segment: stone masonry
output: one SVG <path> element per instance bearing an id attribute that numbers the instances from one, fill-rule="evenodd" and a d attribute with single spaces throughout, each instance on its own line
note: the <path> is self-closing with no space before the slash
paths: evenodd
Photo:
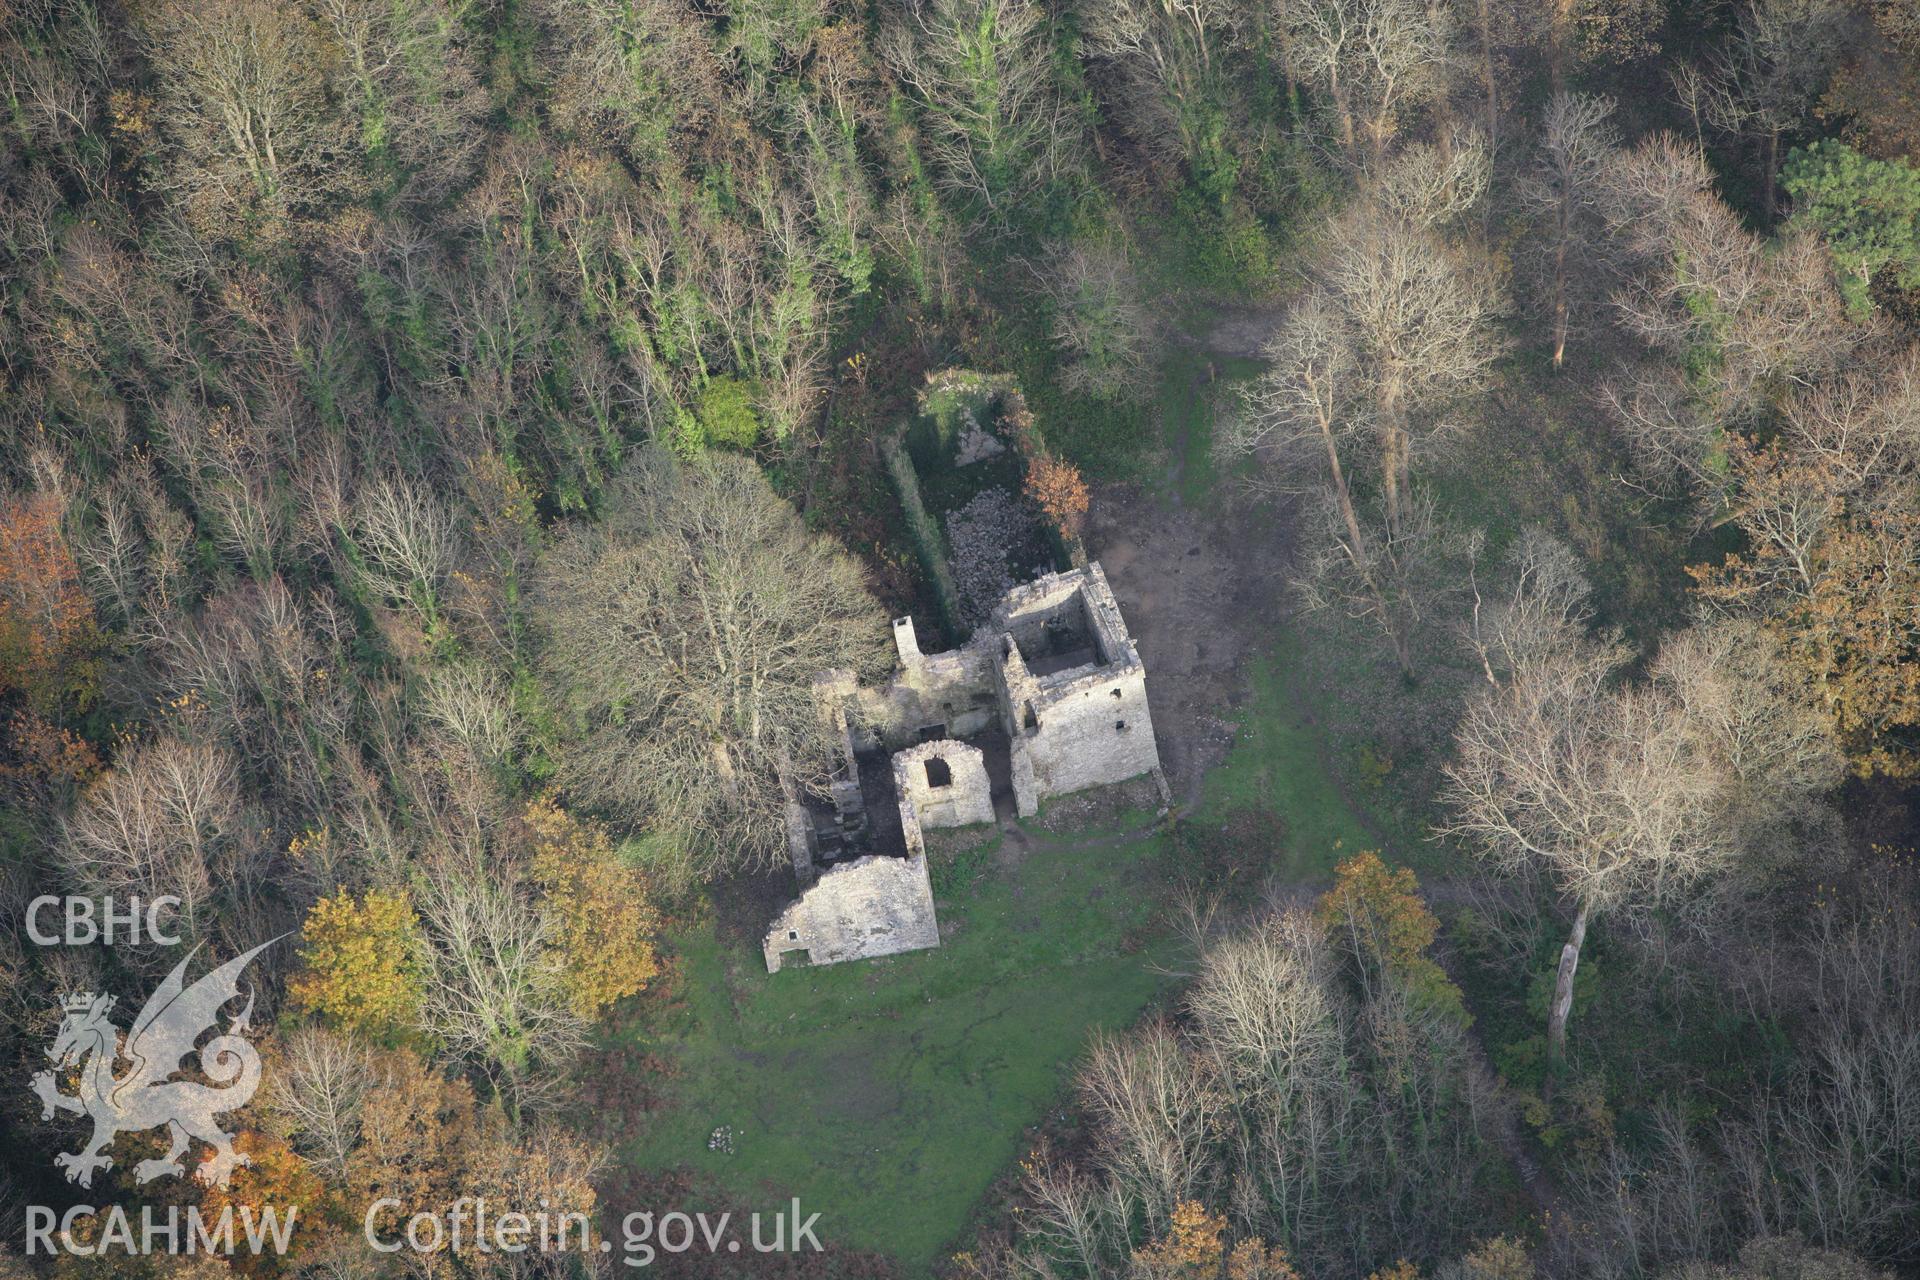
<path id="1" fill-rule="evenodd" d="M 939 934 L 924 853 L 908 858 L 874 854 L 828 868 L 773 921 L 763 946 L 768 973 L 779 972 L 786 954 L 802 951 L 808 963 L 827 964 L 938 946 Z"/>
<path id="2" fill-rule="evenodd" d="M 982 750 L 959 741 L 945 739 L 931 741 L 895 754 L 892 759 L 896 793 L 901 799 L 903 822 L 910 806 L 921 829 L 960 827 L 994 821 L 990 784 Z"/>
<path id="3" fill-rule="evenodd" d="M 1030 817 L 1048 797 L 1160 772 L 1145 684 L 1145 669 L 1098 563 L 1083 568 L 1049 575 L 1010 591 L 966 645 L 945 653 L 923 654 L 910 617 L 893 623 L 901 669 L 884 689 L 861 689 L 845 673 L 825 672 L 816 686 L 846 745 L 830 786 L 831 810 L 788 802 L 789 834 L 800 897 L 785 909 L 766 934 L 764 953 L 770 973 L 795 951 L 817 965 L 939 945 L 922 830 L 993 822 L 995 793 L 1008 796 L 1016 813 Z M 966 739 L 1006 743 L 1000 779 L 993 777 L 987 753 Z M 890 770 L 860 767 L 890 751 Z"/>

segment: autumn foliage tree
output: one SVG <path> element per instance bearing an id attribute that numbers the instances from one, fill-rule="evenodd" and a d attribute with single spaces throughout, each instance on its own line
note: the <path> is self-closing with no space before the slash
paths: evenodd
<path id="1" fill-rule="evenodd" d="M 293 1273 L 317 1231 L 323 1231 L 330 1193 L 325 1183 L 283 1136 L 257 1129 L 244 1129 L 235 1137 L 234 1149 L 246 1157 L 246 1163 L 233 1171 L 227 1186 L 193 1184 L 199 1191 L 201 1211 L 213 1221 L 230 1208 L 237 1216 L 250 1211 L 258 1221 L 265 1212 L 273 1212 L 283 1222 L 291 1220 L 293 1242 L 285 1256 L 270 1251 L 234 1259 L 236 1271 L 253 1276 L 275 1276 Z"/>
<path id="2" fill-rule="evenodd" d="M 1208 1211 L 1199 1201 L 1182 1201 L 1173 1208 L 1166 1234 L 1135 1250 L 1131 1260 L 1132 1274 L 1140 1280 L 1298 1280 L 1298 1273 L 1289 1265 L 1285 1251 L 1251 1236 L 1228 1245 L 1228 1223 L 1225 1215 Z"/>
<path id="3" fill-rule="evenodd" d="M 1027 494 L 1064 536 L 1078 533 L 1089 508 L 1088 488 L 1078 469 L 1069 461 L 1044 452 L 1030 460 L 1023 485 Z"/>
<path id="4" fill-rule="evenodd" d="M 345 889 L 314 904 L 302 929 L 304 968 L 289 981 L 289 994 L 296 1005 L 317 1014 L 335 1026 L 376 1036 L 386 1035 L 409 1025 L 421 1004 L 422 986 L 419 956 L 422 943 L 418 920 L 406 894 L 371 888 L 356 901 Z"/>
<path id="5" fill-rule="evenodd" d="M 99 766 L 91 747 L 71 730 L 68 719 L 91 706 L 99 687 L 101 638 L 78 565 L 61 530 L 59 501 L 48 493 L 0 495 L 0 707 L 10 719 L 0 752 L 0 773 L 38 779 L 79 781 Z"/>
<path id="6" fill-rule="evenodd" d="M 548 1212 L 556 1223 L 562 1215 L 581 1214 L 590 1222 L 597 1197 L 591 1182 L 606 1160 L 602 1150 L 542 1125 L 515 1132 L 500 1109 L 480 1102 L 465 1079 L 447 1074 L 404 1048 L 374 1055 L 371 1079 L 360 1103 L 357 1140 L 340 1183 L 346 1200 L 362 1213 L 378 1199 L 391 1198 L 398 1206 L 378 1217 L 377 1226 L 389 1238 L 415 1213 L 443 1214 L 462 1197 L 487 1199 L 490 1212 Z M 477 1243 L 470 1236 L 462 1252 L 461 1262 L 470 1267 L 486 1262 L 470 1255 Z"/>
<path id="7" fill-rule="evenodd" d="M 1346 859 L 1335 868 L 1335 885 L 1322 895 L 1316 907 L 1316 918 L 1330 934 L 1346 936 L 1358 953 L 1404 984 L 1417 1000 L 1464 1022 L 1463 994 L 1428 953 L 1439 933 L 1439 922 L 1419 894 L 1417 880 L 1411 868 L 1388 866 L 1375 851 L 1366 851 Z"/>
<path id="8" fill-rule="evenodd" d="M 1832 460 L 1813 452 L 1736 444 L 1732 466 L 1740 489 L 1733 518 L 1748 535 L 1747 549 L 1694 571 L 1702 595 L 1718 607 L 1756 617 L 1774 634 L 1831 712 L 1855 773 L 1906 778 L 1920 773 L 1920 589 L 1920 508 L 1892 488 L 1883 498 L 1853 491 Z"/>
<path id="9" fill-rule="evenodd" d="M 618 1000 L 641 991 L 659 970 L 651 940 L 659 928 L 659 914 L 652 904 L 644 878 L 621 860 L 603 823 L 573 818 L 548 794 L 528 805 L 523 818 L 534 849 L 530 873 L 544 894 L 544 904 L 557 923 L 552 933 L 562 956 L 562 981 L 576 1014 L 589 1019 Z"/>

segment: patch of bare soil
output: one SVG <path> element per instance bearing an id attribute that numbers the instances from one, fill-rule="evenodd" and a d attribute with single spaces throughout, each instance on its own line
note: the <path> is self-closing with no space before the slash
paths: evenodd
<path id="1" fill-rule="evenodd" d="M 732 875 L 709 887 L 716 933 L 729 954 L 759 955 L 766 929 L 795 897 L 794 874 L 789 865 L 781 864 L 770 868 Z"/>
<path id="2" fill-rule="evenodd" d="M 1049 799 L 1040 815 L 1028 824 L 1039 832 L 1074 835 L 1111 826 L 1124 815 L 1144 811 L 1150 814 L 1160 806 L 1159 792 L 1150 774 L 1120 783 Z"/>
<path id="3" fill-rule="evenodd" d="M 1283 584 L 1291 545 L 1281 521 L 1242 512 L 1211 514 L 1190 510 L 1131 486 L 1102 486 L 1093 496 L 1086 539 L 1090 555 L 1102 564 L 1146 666 L 1149 698 L 1162 763 L 1177 804 L 1186 808 L 1197 802 L 1203 774 L 1225 756 L 1236 727 L 1219 713 L 1240 702 L 1246 689 L 1242 668 L 1247 655 L 1270 636 L 1285 611 Z"/>
<path id="4" fill-rule="evenodd" d="M 1217 304 L 1211 308 L 1211 325 L 1196 343 L 1211 357 L 1262 359 L 1266 345 L 1277 329 L 1286 304 L 1275 302 Z"/>
<path id="5" fill-rule="evenodd" d="M 976 849 L 996 835 L 997 827 L 987 824 L 979 824 L 962 828 L 926 830 L 923 834 L 924 847 L 929 858 L 936 861 L 942 858 L 948 858 Z"/>

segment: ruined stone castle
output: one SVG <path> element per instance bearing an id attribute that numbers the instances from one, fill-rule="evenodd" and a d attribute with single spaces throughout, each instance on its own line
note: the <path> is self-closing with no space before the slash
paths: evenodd
<path id="1" fill-rule="evenodd" d="M 776 918 L 765 937 L 764 954 L 770 973 L 796 960 L 822 964 L 937 946 L 939 940 L 923 832 L 990 822 L 998 816 L 1030 816 L 1049 797 L 1151 774 L 1159 781 L 1159 761 L 1145 688 L 1145 670 L 1102 570 L 1096 563 L 1014 588 L 964 646 L 943 653 L 923 654 L 910 617 L 893 623 L 900 667 L 884 689 L 862 688 L 846 673 L 824 673 L 819 682 L 824 706 L 838 729 L 841 748 L 825 799 L 792 795 L 787 806 L 789 844 L 800 895 Z"/>

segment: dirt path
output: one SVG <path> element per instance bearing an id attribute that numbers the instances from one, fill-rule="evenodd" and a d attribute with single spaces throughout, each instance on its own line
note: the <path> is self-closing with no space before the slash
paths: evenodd
<path id="1" fill-rule="evenodd" d="M 1181 500 L 1192 415 L 1177 415 L 1168 442 L 1168 480 L 1150 492 L 1134 485 L 1101 485 L 1094 494 L 1086 540 L 1091 555 L 1102 563 L 1148 670 L 1151 705 L 1162 764 L 1181 809 L 1197 805 L 1205 772 L 1225 756 L 1238 726 L 1216 709 L 1241 705 L 1246 691 L 1244 659 L 1284 618 L 1286 610 L 1280 584 L 1293 550 L 1289 520 L 1232 510 L 1223 501 L 1208 511 L 1193 510 Z M 1185 339 L 1211 359 L 1258 352 L 1274 322 L 1275 308 L 1229 308 L 1202 337 Z M 1199 402 L 1207 396 L 1209 364 L 1202 362 L 1191 371 L 1184 394 Z"/>

